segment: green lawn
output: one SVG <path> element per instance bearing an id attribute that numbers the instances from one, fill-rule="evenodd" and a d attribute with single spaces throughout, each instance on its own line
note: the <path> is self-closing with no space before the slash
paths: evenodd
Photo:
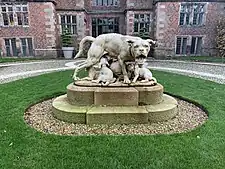
<path id="1" fill-rule="evenodd" d="M 197 102 L 203 105 L 209 111 L 209 120 L 202 126 L 188 133 L 168 135 L 132 136 L 67 136 L 49 135 L 38 132 L 24 123 L 23 114 L 25 110 L 29 105 L 41 100 L 47 98 L 66 92 L 66 87 L 71 81 L 72 71 L 61 72 L 43 75 L 0 85 L 0 169 L 100 169 L 191 169 L 195 168 L 202 169 L 225 169 L 225 163 L 225 89 L 224 85 L 202 80 L 169 73 L 154 71 L 154 75 L 165 88 L 166 92 L 181 96 Z"/>
<path id="2" fill-rule="evenodd" d="M 33 61 L 40 60 L 44 60 L 40 58 L 10 58 L 0 57 L 0 63 L 16 62 Z"/>
<path id="3" fill-rule="evenodd" d="M 218 57 L 204 56 L 183 56 L 179 57 L 172 57 L 171 59 L 178 60 L 189 61 L 200 62 L 204 62 L 219 63 L 225 63 L 225 58 L 223 59 L 222 57 Z"/>

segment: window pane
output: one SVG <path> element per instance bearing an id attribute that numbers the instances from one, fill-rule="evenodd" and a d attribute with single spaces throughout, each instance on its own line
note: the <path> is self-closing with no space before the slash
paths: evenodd
<path id="1" fill-rule="evenodd" d="M 18 25 L 22 25 L 22 18 L 21 13 L 17 13 L 17 15 Z"/>
<path id="2" fill-rule="evenodd" d="M 197 45 L 196 50 L 196 54 L 201 54 L 202 50 L 202 37 L 198 37 Z"/>
<path id="3" fill-rule="evenodd" d="M 72 34 L 76 34 L 76 25 L 73 25 L 72 28 Z"/>
<path id="4" fill-rule="evenodd" d="M 198 20 L 198 24 L 201 25 L 203 22 L 203 13 L 200 13 L 199 16 Z"/>
<path id="5" fill-rule="evenodd" d="M 135 14 L 134 21 L 137 22 L 139 21 L 139 15 L 137 14 Z"/>
<path id="6" fill-rule="evenodd" d="M 71 17 L 72 16 L 68 15 L 66 17 L 67 20 L 66 23 L 71 23 Z"/>
<path id="7" fill-rule="evenodd" d="M 76 21 L 76 16 L 72 16 L 72 23 L 74 23 L 75 25 Z"/>
<path id="8" fill-rule="evenodd" d="M 134 32 L 139 32 L 138 27 L 138 23 L 136 23 L 138 22 L 134 23 Z"/>
<path id="9" fill-rule="evenodd" d="M 119 25 L 115 25 L 114 30 L 115 33 L 119 33 Z"/>
<path id="10" fill-rule="evenodd" d="M 107 0 L 103 0 L 103 5 L 106 5 L 104 6 L 108 5 L 107 2 Z"/>
<path id="11" fill-rule="evenodd" d="M 180 25 L 184 25 L 184 19 L 185 15 L 186 14 L 182 13 L 180 15 L 180 23 L 179 21 Z"/>
<path id="12" fill-rule="evenodd" d="M 14 38 L 12 39 L 11 40 L 12 47 L 13 55 L 14 56 L 18 56 L 18 54 L 16 44 L 16 39 Z"/>
<path id="13" fill-rule="evenodd" d="M 185 12 L 185 8 L 186 6 L 185 5 L 181 5 L 180 13 L 181 12 Z"/>
<path id="14" fill-rule="evenodd" d="M 189 25 L 190 23 L 190 14 L 186 14 L 186 25 Z"/>
<path id="15" fill-rule="evenodd" d="M 12 12 L 13 10 L 13 8 L 12 7 L 8 7 L 8 11 Z"/>
<path id="16" fill-rule="evenodd" d="M 22 46 L 26 46 L 26 39 L 25 38 L 21 38 L 21 42 Z"/>
<path id="17" fill-rule="evenodd" d="M 6 47 L 6 56 L 12 56 L 10 51 L 10 47 L 8 47 L 10 46 Z"/>
<path id="18" fill-rule="evenodd" d="M 23 10 L 24 12 L 27 11 L 27 7 L 23 7 Z"/>
<path id="19" fill-rule="evenodd" d="M 16 11 L 19 12 L 21 11 L 21 7 L 16 7 Z"/>
<path id="20" fill-rule="evenodd" d="M 102 5 L 102 0 L 97 0 L 97 5 L 102 6 L 103 4 Z"/>
<path id="21" fill-rule="evenodd" d="M 96 18 L 92 18 L 92 25 L 96 25 Z"/>
<path id="22" fill-rule="evenodd" d="M 196 12 L 193 17 L 193 25 L 197 25 L 197 20 L 198 14 Z"/>
<path id="23" fill-rule="evenodd" d="M 2 12 L 6 12 L 6 7 L 2 7 Z"/>
<path id="24" fill-rule="evenodd" d="M 111 5 L 109 6 L 113 5 L 113 0 L 108 0 L 108 5 Z"/>
<path id="25" fill-rule="evenodd" d="M 14 20 L 13 13 L 10 13 L 9 16 L 10 21 L 10 25 L 14 25 Z"/>
<path id="26" fill-rule="evenodd" d="M 181 44 L 181 38 L 178 37 L 177 39 L 176 46 L 176 54 L 180 54 Z"/>
<path id="27" fill-rule="evenodd" d="M 186 53 L 187 47 L 187 38 L 183 38 L 182 49 L 182 54 L 186 54 L 187 52 Z"/>
<path id="28" fill-rule="evenodd" d="M 23 25 L 29 25 L 28 18 L 28 13 L 23 13 Z"/>
<path id="29" fill-rule="evenodd" d="M 119 18 L 115 18 L 114 20 L 114 24 L 117 24 L 118 26 L 119 22 Z"/>
<path id="30" fill-rule="evenodd" d="M 5 39 L 5 46 L 10 46 L 10 42 L 9 39 Z"/>
<path id="31" fill-rule="evenodd" d="M 3 17 L 4 25 L 9 25 L 9 22 L 8 17 L 6 13 L 3 13 Z"/>
<path id="32" fill-rule="evenodd" d="M 68 31 L 72 33 L 72 26 L 71 25 L 67 25 Z"/>
<path id="33" fill-rule="evenodd" d="M 29 54 L 31 56 L 35 55 L 33 53 L 33 47 L 32 38 L 28 38 L 27 40 L 28 44 L 28 48 Z"/>
<path id="34" fill-rule="evenodd" d="M 150 23 L 146 23 L 145 26 L 145 32 L 149 32 L 150 25 L 148 24 Z"/>
<path id="35" fill-rule="evenodd" d="M 191 45 L 191 49 L 190 53 L 193 54 L 195 54 L 195 50 L 196 38 L 194 37 L 192 37 Z"/>
<path id="36" fill-rule="evenodd" d="M 143 30 L 145 24 L 144 23 L 140 23 L 140 31 L 144 31 Z"/>
<path id="37" fill-rule="evenodd" d="M 65 22 L 65 16 L 61 15 L 61 23 L 64 24 Z"/>

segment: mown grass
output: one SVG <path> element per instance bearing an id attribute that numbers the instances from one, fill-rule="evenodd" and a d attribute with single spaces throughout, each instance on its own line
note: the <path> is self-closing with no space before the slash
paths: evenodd
<path id="1" fill-rule="evenodd" d="M 154 75 L 158 80 L 165 87 L 165 91 L 177 95 L 193 100 L 203 105 L 209 111 L 209 120 L 202 126 L 192 131 L 187 133 L 168 135 L 132 136 L 86 136 L 78 137 L 51 135 L 40 133 L 26 125 L 23 119 L 23 114 L 26 108 L 30 105 L 45 98 L 55 96 L 66 91 L 66 87 L 71 81 L 72 70 L 63 72 L 52 73 L 0 85 L 0 168 L 3 169 L 54 169 L 78 169 L 82 168 L 93 169 L 153 169 L 187 169 L 191 168 L 206 169 L 216 168 L 217 169 L 224 169 L 225 163 L 225 136 L 224 132 L 225 126 L 225 89 L 224 85 L 202 80 L 169 73 L 154 71 Z"/>
<path id="2" fill-rule="evenodd" d="M 225 58 L 220 57 L 204 56 L 182 56 L 178 57 L 172 57 L 171 59 L 177 60 L 188 61 L 200 62 L 204 62 L 219 63 L 225 63 Z"/>
<path id="3" fill-rule="evenodd" d="M 38 58 L 12 58 L 4 57 L 0 57 L 0 63 L 16 62 L 33 61 L 42 60 L 44 59 Z"/>

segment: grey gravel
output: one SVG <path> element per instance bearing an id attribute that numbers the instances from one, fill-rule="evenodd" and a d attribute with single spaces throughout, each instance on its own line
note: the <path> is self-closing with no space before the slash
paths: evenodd
<path id="1" fill-rule="evenodd" d="M 162 70 L 165 71 L 180 74 L 192 77 L 202 78 L 203 79 L 213 81 L 217 83 L 220 83 L 225 84 L 225 64 L 215 64 L 215 65 L 196 63 L 191 62 L 175 61 L 165 61 L 151 60 L 148 62 L 150 69 L 151 67 L 162 68 L 173 68 L 181 70 L 189 71 L 190 72 L 181 72 L 177 70 Z M 66 63 L 74 61 L 74 60 L 50 60 L 46 61 L 31 62 L 29 64 L 23 63 L 17 63 L 14 65 L 12 65 L 16 63 L 1 64 L 0 65 L 0 83 L 4 83 L 20 79 L 38 75 L 50 72 L 53 72 L 51 71 L 39 73 L 32 73 L 25 75 L 20 75 L 16 77 L 5 78 L 1 78 L 1 77 L 11 75 L 17 73 L 27 72 L 36 70 L 40 70 L 56 68 L 64 68 Z M 220 75 L 220 77 L 213 77 L 207 76 L 203 73 L 209 73 L 216 76 Z M 197 74 L 192 72 L 191 71 L 195 71 L 199 73 Z M 2 66 L 7 66 L 5 67 L 1 67 Z M 160 77 L 158 80 L 160 81 Z"/>
<path id="2" fill-rule="evenodd" d="M 182 72 L 174 70 L 164 70 L 164 71 L 173 73 L 180 74 L 192 77 L 201 78 L 207 80 L 213 81 L 217 83 L 225 84 L 225 64 L 205 64 L 192 62 L 188 62 L 170 61 L 162 61 L 152 60 L 154 61 L 149 61 L 148 64 L 151 69 L 151 67 L 168 68 L 172 68 L 189 71 L 191 72 Z M 211 77 L 204 75 L 204 73 L 208 73 L 216 76 L 219 75 L 223 78 L 214 77 Z M 190 71 L 195 71 L 201 74 L 197 74 L 193 73 Z"/>
<path id="3" fill-rule="evenodd" d="M 9 63 L 4 65 L 8 65 L 8 67 L 4 67 L 4 69 L 0 69 L 0 75 L 8 75 L 14 73 L 24 72 L 38 70 L 46 69 L 57 68 L 64 67 L 65 65 L 65 63 L 70 62 L 67 60 L 50 60 L 52 61 L 47 61 L 29 62 L 28 64 L 26 63 Z M 17 65 L 14 65 L 15 64 Z"/>
<path id="4" fill-rule="evenodd" d="M 186 132 L 192 130 L 197 127 L 201 126 L 208 118 L 205 112 L 196 106 L 187 102 L 178 99 L 178 113 L 176 117 L 168 121 L 164 122 L 144 124 L 131 124 L 127 125 L 123 124 L 109 125 L 97 125 L 76 124 L 64 122 L 56 119 L 52 116 L 52 103 L 53 99 L 51 99 L 46 101 L 39 103 L 31 107 L 25 112 L 24 117 L 26 123 L 37 130 L 45 133 L 61 135 L 137 135 L 168 134 Z"/>

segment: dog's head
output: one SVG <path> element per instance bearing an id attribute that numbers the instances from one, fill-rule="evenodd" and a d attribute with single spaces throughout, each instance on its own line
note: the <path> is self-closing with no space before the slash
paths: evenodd
<path id="1" fill-rule="evenodd" d="M 145 40 L 140 38 L 141 39 L 137 39 L 133 40 L 135 39 L 127 40 L 127 41 L 130 46 L 131 53 L 135 59 L 135 62 L 140 63 L 144 63 L 147 57 L 150 50 L 151 45 L 156 43 L 157 42 L 150 39 Z"/>

